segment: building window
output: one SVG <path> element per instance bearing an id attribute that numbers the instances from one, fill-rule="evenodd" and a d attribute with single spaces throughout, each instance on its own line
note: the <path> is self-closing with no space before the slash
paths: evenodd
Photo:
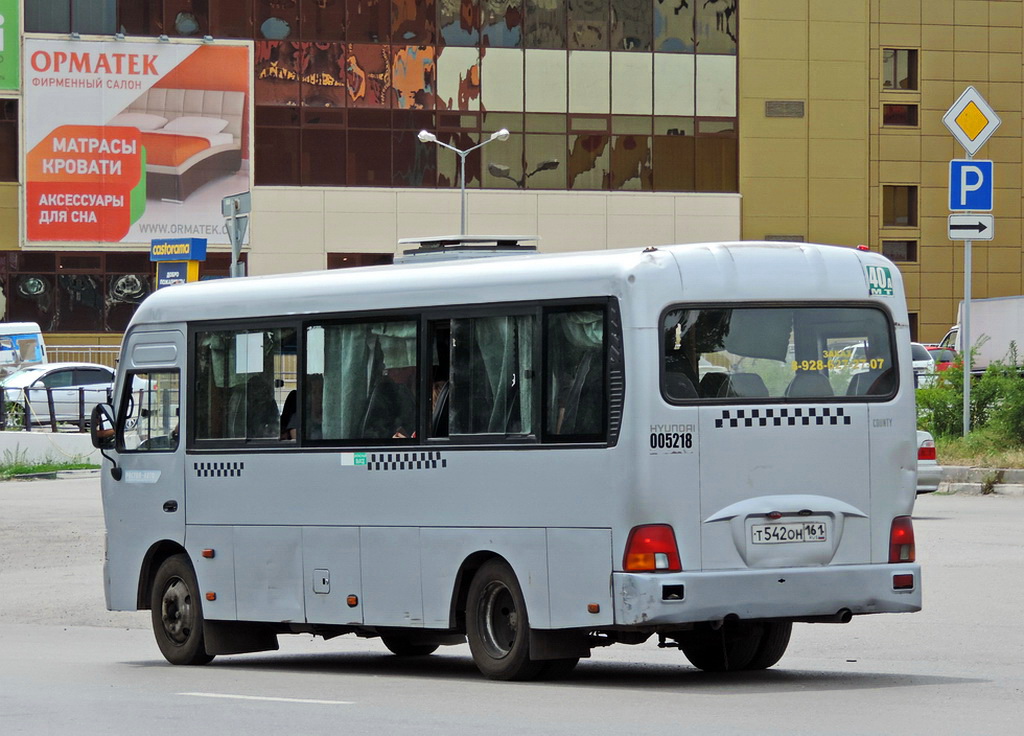
<path id="1" fill-rule="evenodd" d="M 5 321 L 26 321 L 39 323 L 44 332 L 124 332 L 138 305 L 154 290 L 155 267 L 147 252 L 91 252 L 13 251 L 0 255 L 0 288 L 7 297 Z M 227 277 L 230 266 L 231 253 L 210 253 L 200 268 L 202 280 Z M 246 262 L 247 254 L 242 253 L 242 261 Z"/>
<path id="2" fill-rule="evenodd" d="M 896 104 L 883 104 L 883 125 L 897 127 L 918 127 L 918 105 Z"/>
<path id="3" fill-rule="evenodd" d="M 884 90 L 918 90 L 918 53 L 916 49 L 883 49 L 882 66 L 882 86 Z"/>
<path id="4" fill-rule="evenodd" d="M 918 187 L 910 185 L 883 185 L 882 225 L 886 227 L 916 227 L 918 223 Z"/>
<path id="5" fill-rule="evenodd" d="M 911 312 L 908 314 L 908 318 L 911 340 L 913 342 L 919 342 L 918 335 L 919 314 L 915 312 Z"/>
<path id="6" fill-rule="evenodd" d="M 24 4 L 24 27 L 26 32 L 53 33 L 114 34 L 117 30 L 117 0 L 32 0 Z"/>
<path id="7" fill-rule="evenodd" d="M 894 262 L 915 262 L 918 260 L 917 253 L 917 240 L 882 240 L 882 254 Z"/>
<path id="8" fill-rule="evenodd" d="M 345 252 L 347 253 L 327 253 L 327 269 L 335 269 L 368 266 L 379 265 L 389 265 L 393 263 L 394 258 L 394 254 L 388 253 Z"/>
<path id="9" fill-rule="evenodd" d="M 17 182 L 19 173 L 18 152 L 18 101 L 14 99 L 0 99 L 0 181 L 9 182 Z"/>

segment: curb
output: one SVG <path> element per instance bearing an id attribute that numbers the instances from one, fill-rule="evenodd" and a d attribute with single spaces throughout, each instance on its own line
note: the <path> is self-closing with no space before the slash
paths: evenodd
<path id="1" fill-rule="evenodd" d="M 1008 469 L 956 466 L 944 466 L 938 491 L 951 494 L 974 495 L 996 495 L 1016 497 L 1024 497 L 1024 469 Z"/>

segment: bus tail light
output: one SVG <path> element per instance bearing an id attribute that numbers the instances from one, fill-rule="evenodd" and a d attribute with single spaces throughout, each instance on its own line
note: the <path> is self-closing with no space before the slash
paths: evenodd
<path id="1" fill-rule="evenodd" d="M 937 457 L 935 444 L 933 440 L 926 440 L 919 446 L 918 453 L 918 460 L 936 460 Z"/>
<path id="2" fill-rule="evenodd" d="M 622 569 L 628 572 L 677 572 L 682 570 L 674 532 L 671 526 L 664 524 L 636 526 L 631 531 L 627 542 Z"/>
<path id="3" fill-rule="evenodd" d="M 915 539 L 911 516 L 899 516 L 894 519 L 891 525 L 889 563 L 915 562 Z"/>

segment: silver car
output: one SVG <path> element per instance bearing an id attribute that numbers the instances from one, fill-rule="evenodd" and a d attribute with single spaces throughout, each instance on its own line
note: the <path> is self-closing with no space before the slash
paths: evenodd
<path id="1" fill-rule="evenodd" d="M 932 435 L 928 431 L 917 430 L 918 457 L 917 466 L 917 494 L 934 492 L 938 489 L 942 475 L 942 468 L 937 462 L 935 442 Z"/>
<path id="2" fill-rule="evenodd" d="M 8 428 L 19 428 L 25 425 L 26 407 L 34 424 L 51 422 L 48 392 L 53 398 L 53 418 L 59 422 L 88 422 L 93 405 L 107 401 L 107 396 L 114 379 L 114 370 L 101 364 L 63 362 L 37 365 L 21 369 L 3 379 L 0 385 L 3 389 L 3 400 Z"/>

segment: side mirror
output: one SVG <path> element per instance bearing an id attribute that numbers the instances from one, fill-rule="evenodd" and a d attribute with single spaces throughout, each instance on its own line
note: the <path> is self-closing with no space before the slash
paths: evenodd
<path id="1" fill-rule="evenodd" d="M 97 404 L 91 412 L 90 427 L 91 438 L 93 446 L 98 449 L 112 449 L 114 445 L 115 422 L 112 408 L 107 404 Z"/>

